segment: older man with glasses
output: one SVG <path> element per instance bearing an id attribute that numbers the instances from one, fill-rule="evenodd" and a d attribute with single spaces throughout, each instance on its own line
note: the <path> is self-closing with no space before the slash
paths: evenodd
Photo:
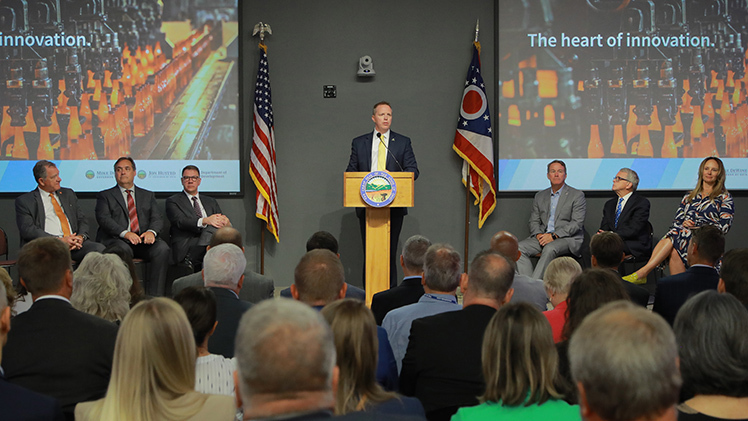
<path id="1" fill-rule="evenodd" d="M 631 255 L 637 260 L 645 261 L 649 258 L 652 248 L 652 238 L 650 233 L 649 224 L 650 203 L 648 199 L 636 192 L 639 182 L 639 178 L 636 172 L 628 168 L 622 168 L 613 179 L 612 191 L 618 196 L 606 202 L 603 209 L 603 215 L 599 232 L 610 231 L 617 233 L 624 240 L 624 251 L 626 255 Z"/>

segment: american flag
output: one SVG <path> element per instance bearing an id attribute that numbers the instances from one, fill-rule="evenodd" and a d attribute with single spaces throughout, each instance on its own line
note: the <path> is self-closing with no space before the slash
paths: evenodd
<path id="1" fill-rule="evenodd" d="M 479 204 L 479 228 L 481 228 L 486 219 L 494 210 L 496 203 L 496 198 L 494 170 L 494 152 L 489 108 L 484 85 L 480 70 L 480 44 L 476 40 L 474 44 L 472 61 L 468 70 L 462 98 L 453 149 L 463 160 L 462 181 L 470 190 L 476 199 L 475 204 Z"/>
<path id="2" fill-rule="evenodd" d="M 261 52 L 256 82 L 254 109 L 254 119 L 253 141 L 250 158 L 250 174 L 256 186 L 256 216 L 266 222 L 267 228 L 275 237 L 279 243 L 278 205 L 276 179 L 276 155 L 275 148 L 274 127 L 267 50 L 266 45 L 260 45 Z"/>

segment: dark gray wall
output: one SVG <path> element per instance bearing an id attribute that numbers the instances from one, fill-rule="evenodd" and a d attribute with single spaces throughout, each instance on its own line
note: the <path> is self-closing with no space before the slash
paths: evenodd
<path id="1" fill-rule="evenodd" d="M 494 101 L 495 49 L 494 23 L 496 0 L 417 0 L 365 2 L 346 0 L 287 0 L 269 1 L 243 0 L 244 105 L 245 143 L 251 142 L 252 93 L 257 63 L 257 39 L 250 36 L 253 25 L 260 21 L 270 24 L 274 33 L 267 38 L 275 120 L 281 240 L 277 245 L 269 234 L 266 240 L 266 273 L 273 277 L 280 288 L 292 284 L 294 266 L 304 252 L 306 237 L 318 230 L 328 230 L 340 239 L 342 259 L 350 282 L 360 286 L 363 255 L 357 220 L 353 210 L 342 208 L 342 173 L 346 167 L 352 137 L 372 131 L 371 106 L 381 99 L 393 103 L 393 130 L 411 137 L 421 173 L 416 185 L 416 205 L 405 220 L 400 243 L 412 234 L 421 233 L 436 242 L 448 242 L 463 253 L 465 194 L 460 179 L 461 159 L 451 150 L 464 80 L 470 58 L 475 20 L 481 18 L 482 70 L 490 101 Z M 496 209 L 480 231 L 477 226 L 477 209 L 471 205 L 470 256 L 487 247 L 490 237 L 498 230 L 507 229 L 522 238 L 528 235 L 527 220 L 532 202 L 532 197 L 500 197 Z M 254 187 L 247 173 L 244 198 L 219 198 L 222 209 L 245 235 L 249 264 L 259 270 L 261 223 L 254 215 Z M 665 233 L 681 196 L 652 198 L 652 220 L 656 237 Z M 0 225 L 9 233 L 12 257 L 18 253 L 18 235 L 15 225 L 12 198 L 3 198 Z M 587 232 L 596 232 L 606 197 L 587 198 Z M 356 79 L 358 58 L 364 55 L 371 55 L 377 75 L 369 80 Z M 745 228 L 737 218 L 727 242 L 729 248 L 740 246 Z M 322 85 L 337 85 L 338 99 L 322 99 Z M 93 219 L 94 199 L 82 199 L 83 207 Z M 746 198 L 736 198 L 737 211 L 748 205 Z M 611 179 L 619 168 L 610 168 Z"/>

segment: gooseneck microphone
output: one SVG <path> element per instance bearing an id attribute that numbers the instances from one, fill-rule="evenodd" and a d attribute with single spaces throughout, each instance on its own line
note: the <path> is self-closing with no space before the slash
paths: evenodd
<path id="1" fill-rule="evenodd" d="M 382 139 L 382 134 L 378 132 L 377 131 L 376 135 L 380 142 L 381 146 L 383 146 L 392 157 L 393 158 L 400 169 L 401 172 L 405 172 L 403 168 L 397 159 L 394 155 L 385 144 L 383 140 Z"/>

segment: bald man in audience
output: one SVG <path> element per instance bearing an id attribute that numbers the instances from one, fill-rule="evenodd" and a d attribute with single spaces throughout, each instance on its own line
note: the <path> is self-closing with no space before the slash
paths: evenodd
<path id="1" fill-rule="evenodd" d="M 542 280 L 536 279 L 523 275 L 516 271 L 513 284 L 514 294 L 512 299 L 516 302 L 527 302 L 533 305 L 541 311 L 547 311 L 548 298 Z M 499 231 L 491 238 L 490 249 L 504 255 L 513 261 L 514 265 L 520 258 L 521 254 L 517 237 L 507 231 Z"/>
<path id="2" fill-rule="evenodd" d="M 748 248 L 739 248 L 728 251 L 723 258 L 720 273 L 720 278 L 717 289 L 722 293 L 729 293 L 736 297 L 742 304 L 748 308 Z"/>
<path id="3" fill-rule="evenodd" d="M 673 421 L 677 419 L 676 406 L 682 381 L 678 365 L 678 350 L 673 331 L 662 317 L 630 302 L 618 301 L 606 305 L 587 316 L 571 338 L 569 352 L 572 375 L 578 389 L 582 418 L 587 421 L 619 421 L 624 420 Z"/>

